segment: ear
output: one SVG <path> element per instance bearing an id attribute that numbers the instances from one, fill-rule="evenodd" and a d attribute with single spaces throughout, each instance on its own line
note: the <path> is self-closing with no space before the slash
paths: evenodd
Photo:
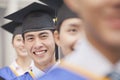
<path id="1" fill-rule="evenodd" d="M 77 12 L 79 9 L 79 5 L 81 5 L 77 2 L 80 0 L 64 0 L 65 3 L 72 11 Z"/>
<path id="2" fill-rule="evenodd" d="M 57 45 L 60 46 L 60 42 L 59 33 L 56 29 L 56 31 L 54 31 L 54 38 Z"/>

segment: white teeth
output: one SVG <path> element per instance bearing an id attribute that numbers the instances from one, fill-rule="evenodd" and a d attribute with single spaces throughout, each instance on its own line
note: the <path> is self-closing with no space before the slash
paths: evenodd
<path id="1" fill-rule="evenodd" d="M 45 53 L 45 51 L 40 51 L 42 52 L 35 52 L 35 54 L 39 55 Z"/>

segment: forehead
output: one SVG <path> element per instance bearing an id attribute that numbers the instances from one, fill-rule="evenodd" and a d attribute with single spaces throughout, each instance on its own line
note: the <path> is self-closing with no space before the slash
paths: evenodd
<path id="1" fill-rule="evenodd" d="M 65 20 L 61 23 L 64 24 L 76 24 L 80 23 L 81 19 L 79 18 L 69 18 Z"/>
<path id="2" fill-rule="evenodd" d="M 53 32 L 50 30 L 42 30 L 40 31 L 34 31 L 28 32 L 24 34 L 25 36 L 30 35 L 37 35 L 41 33 L 51 34 Z"/>
<path id="3" fill-rule="evenodd" d="M 64 20 L 61 25 L 60 27 L 64 29 L 64 28 L 71 27 L 78 27 L 82 24 L 82 20 L 79 18 L 70 18 L 65 20 Z"/>

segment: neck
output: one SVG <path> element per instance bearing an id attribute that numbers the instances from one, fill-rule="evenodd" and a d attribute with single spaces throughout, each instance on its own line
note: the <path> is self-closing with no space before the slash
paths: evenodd
<path id="1" fill-rule="evenodd" d="M 39 64 L 35 62 L 34 63 L 36 67 L 43 71 L 47 70 L 48 69 L 53 66 L 56 62 L 55 59 L 53 59 L 50 61 L 45 63 L 43 62 L 45 64 Z"/>
<path id="2" fill-rule="evenodd" d="M 102 55 L 103 55 L 113 64 L 117 63 L 119 61 L 120 57 L 120 47 L 119 50 L 113 49 L 113 48 L 109 46 L 104 43 L 103 43 L 100 41 L 92 37 L 88 34 L 87 36 L 88 40 L 98 51 L 102 53 Z"/>
<path id="3" fill-rule="evenodd" d="M 21 57 L 18 57 L 16 60 L 17 64 L 24 70 L 27 70 L 29 66 L 30 66 L 32 61 L 30 57 L 23 57 L 25 58 Z"/>

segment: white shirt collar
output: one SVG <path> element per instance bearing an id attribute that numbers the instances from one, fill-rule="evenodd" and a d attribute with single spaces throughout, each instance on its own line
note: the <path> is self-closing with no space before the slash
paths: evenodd
<path id="1" fill-rule="evenodd" d="M 67 62 L 72 64 L 73 66 L 73 64 L 81 67 L 87 70 L 88 71 L 92 72 L 94 74 L 101 75 L 99 76 L 104 76 L 109 73 L 112 69 L 113 67 L 112 63 L 108 60 L 96 49 L 86 40 L 88 39 L 83 39 L 82 41 L 78 41 L 77 45 L 76 46 L 76 50 L 70 55 L 65 58 L 65 62 L 66 60 Z"/>
<path id="2" fill-rule="evenodd" d="M 31 64 L 25 72 L 17 63 L 15 59 L 10 66 L 10 67 L 12 70 L 16 75 L 16 76 L 20 76 L 29 71 L 29 69 L 30 71 L 33 66 L 33 62 L 32 60 Z"/>

